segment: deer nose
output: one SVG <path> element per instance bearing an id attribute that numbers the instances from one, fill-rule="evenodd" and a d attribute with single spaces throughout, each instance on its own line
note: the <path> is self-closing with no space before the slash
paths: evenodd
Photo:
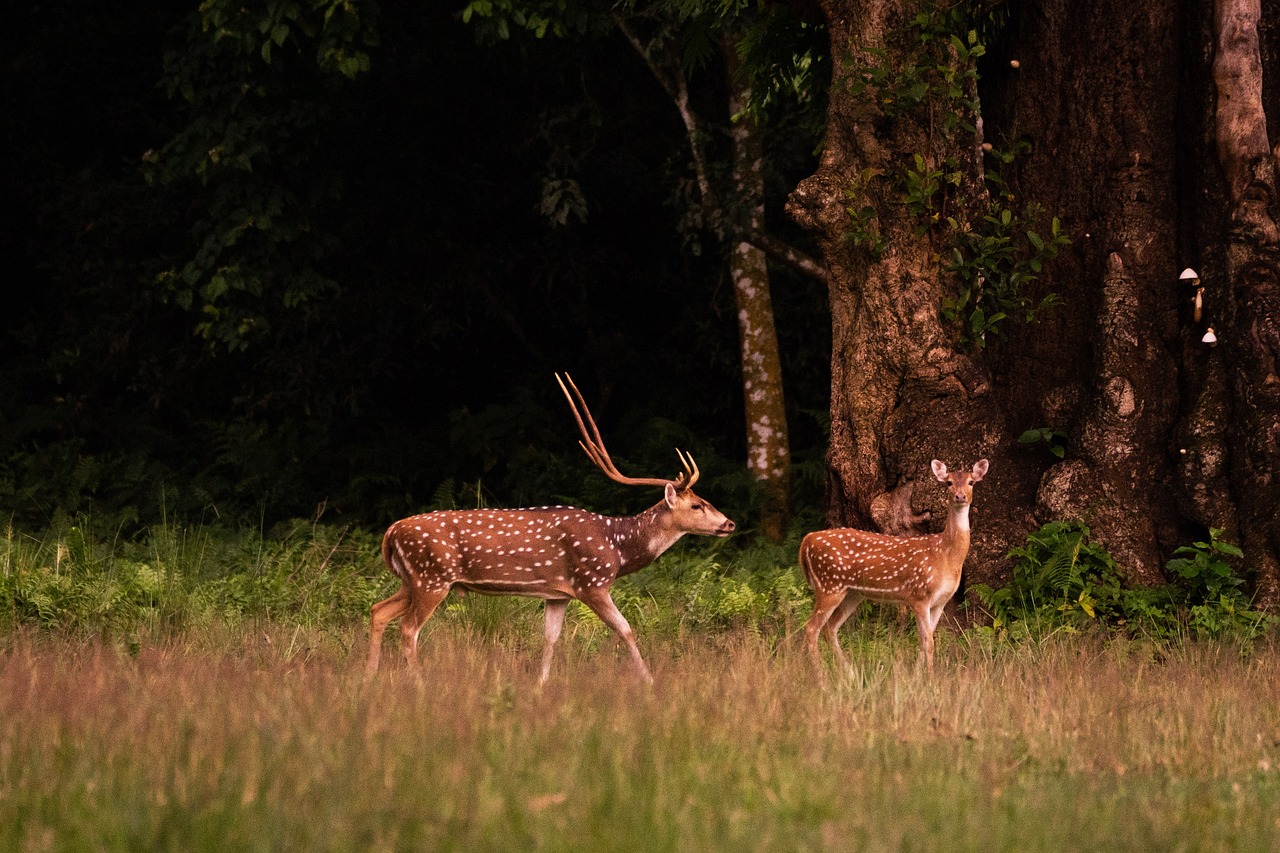
<path id="1" fill-rule="evenodd" d="M 726 521 L 721 525 L 720 530 L 725 533 L 730 533 L 734 531 L 736 527 L 735 523 L 732 520 L 726 519 Z"/>

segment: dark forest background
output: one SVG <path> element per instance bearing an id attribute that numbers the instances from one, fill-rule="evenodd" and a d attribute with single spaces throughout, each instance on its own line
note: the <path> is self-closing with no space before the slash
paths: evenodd
<path id="1" fill-rule="evenodd" d="M 215 122 L 238 85 L 189 3 L 114 5 L 75 3 L 21 4 L 5 17 L 3 61 L 4 332 L 0 347 L 0 509 L 17 524 L 37 526 L 80 514 L 126 529 L 166 517 L 266 521 L 318 514 L 374 526 L 425 507 L 582 502 L 603 511 L 638 508 L 653 498 L 609 485 L 583 458 L 553 371 L 569 371 L 583 389 L 624 472 L 650 477 L 676 472 L 675 445 L 694 452 L 703 470 L 703 492 L 748 528 L 758 498 L 744 467 L 742 388 L 733 295 L 715 235 L 687 226 L 688 157 L 679 116 L 617 31 L 580 32 L 575 38 L 487 40 L 448 3 L 364 3 L 346 35 L 368 58 L 366 68 L 327 69 L 308 39 L 286 40 L 248 75 L 259 96 L 240 112 L 253 166 L 228 178 L 189 167 L 204 123 Z M 773 284 L 801 522 L 820 513 L 830 374 L 830 320 L 823 288 L 779 268 Z M 781 214 L 786 193 L 813 168 L 818 136 L 795 116 L 770 126 L 767 216 L 771 226 L 804 238 Z M 254 219 L 233 247 L 245 276 L 220 292 L 207 275 L 191 288 L 218 222 L 238 215 Z M 709 112 L 724 102 L 715 74 L 692 72 Z M 582 194 L 547 207 L 549 182 L 569 177 Z"/>
<path id="2" fill-rule="evenodd" d="M 739 524 L 776 543 L 823 524 L 916 533 L 940 528 L 942 508 L 926 474 L 934 457 L 959 467 L 989 457 L 966 582 L 995 587 L 1010 579 L 1009 552 L 1050 524 L 1083 524 L 1131 587 L 1156 588 L 1171 579 L 1170 558 L 1189 543 L 1231 542 L 1233 567 L 1264 607 L 1280 603 L 1280 171 L 1277 0 L 1195 0 L 1137 5 L 1116 0 L 796 0 L 792 2 L 478 0 L 448 4 L 382 0 L 208 0 L 117 9 L 90 3 L 22 4 L 2 31 L 4 332 L 0 347 L 0 508 L 21 530 L 82 520 L 130 535 L 161 519 L 253 524 L 316 517 L 375 528 L 420 509 L 571 502 L 606 512 L 637 511 L 656 496 L 614 486 L 587 462 L 553 373 L 569 371 L 587 395 L 623 472 L 672 476 L 679 446 L 702 465 L 701 491 Z M 1053 552 L 1074 566 L 1076 538 Z"/>

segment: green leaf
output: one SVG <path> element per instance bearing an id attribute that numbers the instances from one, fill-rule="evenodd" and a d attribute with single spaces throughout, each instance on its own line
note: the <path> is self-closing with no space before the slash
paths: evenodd
<path id="1" fill-rule="evenodd" d="M 974 335 L 980 334 L 985 327 L 986 321 L 985 312 L 980 308 L 975 308 L 970 317 L 970 324 L 971 330 Z"/>
<path id="2" fill-rule="evenodd" d="M 1216 549 L 1220 552 L 1234 557 L 1241 558 L 1244 556 L 1242 549 L 1230 543 L 1219 541 L 1214 543 Z"/>

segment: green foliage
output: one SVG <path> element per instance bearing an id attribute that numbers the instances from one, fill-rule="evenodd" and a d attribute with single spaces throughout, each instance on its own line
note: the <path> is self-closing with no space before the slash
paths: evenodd
<path id="1" fill-rule="evenodd" d="M 378 533 L 296 519 L 268 531 L 168 523 L 151 527 L 132 541 L 98 533 L 89 519 L 81 519 L 37 538 L 9 528 L 0 545 L 0 632 L 24 628 L 127 642 L 131 648 L 183 634 L 260 624 L 289 624 L 308 631 L 343 631 L 364 620 L 372 604 L 394 591 L 396 581 L 381 563 Z M 1277 621 L 1253 610 L 1228 562 L 1241 554 L 1212 530 L 1208 541 L 1181 548 L 1168 566 L 1183 582 L 1153 589 L 1125 589 L 1112 556 L 1090 539 L 1086 524 L 1063 521 L 1046 525 L 1009 553 L 1014 563 L 1011 585 L 998 589 L 975 585 L 973 592 L 992 620 L 976 634 L 987 641 L 1038 639 L 1057 633 L 1149 638 L 1163 643 L 1180 638 L 1251 641 L 1276 628 Z M 783 645 L 807 618 L 813 597 L 795 565 L 795 552 L 806 524 L 798 524 L 786 541 L 776 545 L 744 535 L 725 541 L 688 537 L 650 567 L 620 580 L 612 591 L 620 609 L 649 642 L 741 630 Z M 536 635 L 542 614 L 538 601 L 508 597 L 467 596 L 448 600 L 438 618 L 455 621 L 491 638 L 511 632 Z M 610 631 L 583 606 L 574 605 L 572 621 L 596 643 L 607 643 Z M 437 498 L 443 508 L 474 505 L 475 493 L 443 488 Z"/>
<path id="2" fill-rule="evenodd" d="M 39 541 L 8 528 L 0 561 L 0 620 L 8 629 L 25 624 L 80 632 L 127 633 L 135 630 L 150 617 L 172 607 L 183 594 L 176 573 L 154 560 L 131 559 L 115 552 L 111 545 L 95 539 L 82 525 L 70 525 L 56 538 Z"/>
<path id="3" fill-rule="evenodd" d="M 1202 639 L 1233 638 L 1251 641 L 1272 627 L 1276 621 L 1250 609 L 1239 579 L 1224 558 L 1241 556 L 1239 549 L 1218 539 L 1221 531 L 1211 531 L 1210 541 L 1179 548 L 1167 568 L 1185 581 L 1152 588 L 1125 588 L 1113 558 L 1106 550 L 1089 540 L 1089 528 L 1081 521 L 1054 521 L 1029 534 L 1025 545 L 1010 550 L 1008 557 L 1014 561 L 1010 585 L 997 589 L 977 584 L 971 589 L 991 619 L 991 624 L 981 629 L 985 633 L 1014 638 L 1040 637 L 1058 631 L 1073 633 L 1084 631 L 1118 632 L 1164 640 L 1173 640 L 1185 632 Z"/>
<path id="4" fill-rule="evenodd" d="M 162 636 L 166 631 L 212 623 L 233 624 L 248 619 L 283 619 L 309 628 L 345 623 L 379 599 L 387 582 L 376 556 L 377 538 L 365 533 L 297 521 L 265 537 L 258 531 L 231 532 L 215 527 L 155 526 L 137 541 L 108 540 L 92 534 L 93 525 L 84 520 L 39 539 L 9 529 L 0 556 L 0 626 L 35 626 L 77 634 L 115 637 Z"/>
<path id="5" fill-rule="evenodd" d="M 1064 458 L 1065 455 L 1067 436 L 1064 430 L 1041 427 L 1024 431 L 1018 438 L 1019 443 L 1027 445 L 1044 444 L 1052 455 L 1060 459 Z"/>
<path id="6" fill-rule="evenodd" d="M 759 634 L 785 635 L 806 616 L 812 595 L 794 566 L 798 535 L 778 545 L 749 539 L 731 544 L 691 541 L 661 559 L 655 567 L 621 582 L 615 589 L 620 608 L 639 617 L 649 633 L 678 636 L 690 631 L 744 628 Z"/>
<path id="7" fill-rule="evenodd" d="M 274 316 L 335 292 L 338 284 L 321 270 L 334 246 L 331 235 L 318 225 L 317 213 L 333 208 L 341 192 L 337 174 L 324 168 L 318 145 L 332 116 L 331 95 L 335 88 L 370 70 L 369 48 L 377 44 L 375 5 L 354 0 L 274 0 L 264 5 L 246 5 L 228 0 L 206 0 L 187 28 L 187 44 L 166 54 L 164 86 L 170 98 L 180 99 L 187 112 L 186 126 L 166 144 L 143 155 L 146 178 L 156 187 L 195 199 L 189 258 L 160 273 L 155 282 L 164 300 L 196 315 L 195 331 L 213 348 L 240 352 L 270 333 Z"/>
<path id="8" fill-rule="evenodd" d="M 879 216 L 876 201 L 883 189 L 885 173 L 882 169 L 867 167 L 860 172 L 844 192 L 848 217 L 848 226 L 844 233 L 844 239 L 856 246 L 865 248 L 874 257 L 878 257 L 886 246 L 878 221 Z"/>
<path id="9" fill-rule="evenodd" d="M 919 235 L 925 233 L 930 225 L 937 217 L 934 200 L 944 181 L 958 185 L 962 175 L 957 171 L 947 171 L 930 168 L 923 157 L 918 153 L 913 155 L 913 162 L 903 170 L 900 181 L 903 191 L 903 201 L 907 208 L 921 223 L 917 226 Z"/>
<path id="10" fill-rule="evenodd" d="M 653 410 L 684 426 L 678 443 L 697 452 L 712 499 L 734 511 L 751 493 L 741 467 L 741 433 L 723 427 L 742 402 L 732 292 L 719 288 L 712 264 L 681 254 L 655 176 L 682 139 L 669 122 L 671 106 L 638 62 L 617 62 L 619 42 L 513 44 L 482 52 L 447 4 L 267 3 L 139 7 L 37 5 L 9 22 L 22 50 L 10 57 L 28 85 L 15 89 L 9 113 L 13 222 L 5 370 L 0 383 L 0 504 L 23 530 L 59 529 L 83 515 L 131 540 L 165 516 L 267 528 L 327 503 L 333 516 L 373 526 L 434 504 L 438 485 L 452 480 L 461 505 L 515 505 L 571 499 L 605 510 L 653 499 L 604 485 L 583 459 L 550 374 L 567 366 L 616 388 L 611 415 L 638 435 Z M 788 402 L 814 408 L 825 406 L 824 299 L 801 287 L 774 295 L 792 373 Z M 577 182 L 594 215 L 580 228 L 573 189 L 543 182 L 535 138 L 547 114 L 576 125 L 578 170 L 549 176 Z M 448 413 L 492 406 L 555 428 L 500 431 L 497 415 L 486 445 L 455 438 Z M 651 457 L 637 443 L 613 448 L 637 470 L 675 463 L 669 443 Z M 570 190 L 549 200 L 574 228 L 548 229 L 534 215 L 542 188 Z M 534 406 L 508 406 L 525 389 L 544 389 Z M 711 468 L 733 474 L 724 493 Z M 697 341 L 697 359 L 673 341 Z"/>
<path id="11" fill-rule="evenodd" d="M 947 219 L 953 248 L 946 269 L 956 275 L 960 290 L 954 302 L 944 307 L 943 314 L 950 319 L 960 321 L 962 340 L 980 348 L 985 346 L 987 334 L 998 332 L 1001 321 L 1011 317 L 1027 323 L 1033 322 L 1040 313 L 1057 305 L 1061 300 L 1054 292 L 1034 302 L 1024 290 L 1038 278 L 1044 268 L 1070 240 L 1062 231 L 1058 217 L 1049 218 L 1047 236 L 1043 237 L 1031 226 L 1043 217 L 1038 207 L 1029 206 L 1019 212 L 1012 208 L 1012 194 L 1006 191 L 997 173 L 989 169 L 986 175 L 992 190 L 989 210 L 974 227 L 953 218 Z"/>
<path id="12" fill-rule="evenodd" d="M 800 123 L 808 135 L 815 139 L 821 138 L 825 124 L 826 84 L 830 77 L 830 62 L 825 26 L 803 20 L 791 5 L 774 3 L 737 18 L 743 28 L 737 47 L 740 75 L 749 82 L 750 99 L 734 121 L 776 119 L 787 110 L 798 109 Z M 726 11 L 736 14 L 743 10 L 736 6 Z"/>
<path id="13" fill-rule="evenodd" d="M 1241 602 L 1245 601 L 1242 590 L 1243 580 L 1235 575 L 1226 558 L 1242 559 L 1243 553 L 1238 547 L 1221 540 L 1222 529 L 1210 528 L 1209 542 L 1196 542 L 1189 546 L 1181 546 L 1175 552 L 1176 557 L 1167 563 L 1167 568 L 1187 580 L 1189 593 L 1194 597 L 1203 600 L 1227 596 Z"/>
<path id="14" fill-rule="evenodd" d="M 294 521 L 268 537 L 246 536 L 243 541 L 245 566 L 199 586 L 196 597 L 225 620 L 252 619 L 283 619 L 307 627 L 342 624 L 350 620 L 353 614 L 363 613 L 382 597 L 387 577 L 380 563 L 376 536 L 304 521 Z"/>
<path id="15" fill-rule="evenodd" d="M 255 528 L 232 530 L 216 525 L 188 526 L 172 523 L 153 526 L 132 541 L 94 533 L 92 522 L 82 519 L 40 539 L 11 529 L 0 545 L 0 630 L 28 627 L 138 642 L 139 638 L 161 639 L 177 631 L 260 622 L 286 623 L 320 631 L 363 621 L 373 603 L 391 593 L 397 583 L 381 563 L 378 534 L 298 519 L 265 532 Z M 797 527 L 788 541 L 777 545 L 745 537 L 723 542 L 688 538 L 651 567 L 621 580 L 614 588 L 615 601 L 636 627 L 650 636 L 679 637 L 690 631 L 741 628 L 780 639 L 795 629 L 807 614 L 811 596 L 793 561 L 801 530 Z M 514 617 L 535 629 L 542 612 L 537 601 L 507 597 L 468 596 L 448 602 L 441 612 L 491 636 Z M 474 506 L 475 493 L 443 488 L 437 498 L 442 508 Z M 607 628 L 580 606 L 573 617 L 606 638 Z"/>
<path id="16" fill-rule="evenodd" d="M 1088 540 L 1089 528 L 1079 521 L 1059 521 L 1047 524 L 1030 534 L 1025 545 L 1010 550 L 1008 557 L 1014 561 L 1010 586 L 995 590 L 983 585 L 975 585 L 974 592 L 992 616 L 992 629 L 998 632 L 1017 626 L 1019 631 L 1045 632 L 1061 628 L 1074 631 L 1096 624 L 1116 624 L 1127 617 L 1123 591 L 1115 562 L 1108 552 Z"/>
<path id="17" fill-rule="evenodd" d="M 607 25 L 607 16 L 602 16 L 600 6 L 579 0 L 469 0 L 460 13 L 461 21 L 474 25 L 481 39 L 489 42 L 509 39 L 513 31 L 526 31 L 540 39 L 548 35 L 560 38 L 586 35 Z"/>
<path id="18" fill-rule="evenodd" d="M 1243 588 L 1244 580 L 1235 573 L 1230 561 L 1242 559 L 1243 553 L 1239 548 L 1221 539 L 1222 529 L 1210 528 L 1209 540 L 1178 548 L 1166 568 L 1182 579 L 1189 626 L 1196 636 L 1216 638 L 1225 635 L 1237 635 L 1252 639 L 1265 631 L 1275 619 L 1251 609 L 1251 603 Z"/>
<path id="19" fill-rule="evenodd" d="M 973 133 L 979 105 L 976 99 L 977 59 L 985 54 L 985 45 L 974 22 L 974 4 L 960 3 L 946 5 L 929 3 L 905 25 L 890 33 L 888 41 L 894 46 L 892 50 L 882 46 L 855 45 L 852 54 L 859 58 L 856 71 L 846 79 L 850 94 L 865 105 L 870 115 L 898 116 L 926 107 L 946 131 L 961 129 Z"/>

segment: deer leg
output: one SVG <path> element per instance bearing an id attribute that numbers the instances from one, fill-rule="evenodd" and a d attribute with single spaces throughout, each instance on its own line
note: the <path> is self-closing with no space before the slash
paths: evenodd
<path id="1" fill-rule="evenodd" d="M 417 654 L 417 637 L 423 625 L 438 606 L 450 593 L 447 585 L 439 588 L 419 589 L 401 620 L 400 627 L 402 642 L 402 651 L 408 665 L 415 669 L 418 663 Z"/>
<path id="2" fill-rule="evenodd" d="M 544 645 L 542 656 L 539 686 L 544 685 L 549 676 L 554 649 L 561 632 L 568 604 L 568 599 L 548 599 L 545 606 Z"/>
<path id="3" fill-rule="evenodd" d="M 849 591 L 829 618 L 823 630 L 833 650 L 838 663 L 842 669 L 848 669 L 848 664 L 838 638 L 838 632 L 842 626 L 861 604 L 863 598 L 859 593 Z"/>
<path id="4" fill-rule="evenodd" d="M 601 588 L 579 596 L 579 599 L 601 618 L 626 644 L 630 652 L 633 663 L 641 677 L 650 685 L 654 682 L 636 643 L 634 633 L 624 616 L 617 608 L 607 589 Z"/>
<path id="5" fill-rule="evenodd" d="M 366 679 L 375 675 L 379 667 L 381 647 L 384 632 L 389 622 L 404 615 L 409 609 L 410 601 L 410 592 L 408 586 L 402 585 L 392 596 L 373 605 L 371 612 L 370 645 L 366 668 Z"/>
<path id="6" fill-rule="evenodd" d="M 946 601 L 936 603 L 930 610 L 929 615 L 930 620 L 929 627 L 929 653 L 930 657 L 929 662 L 931 671 L 933 662 L 934 638 L 936 634 L 936 629 L 944 612 Z"/>
<path id="7" fill-rule="evenodd" d="M 925 664 L 929 673 L 933 672 L 934 642 L 933 637 L 936 619 L 932 614 L 932 609 L 928 602 L 923 602 L 913 607 L 915 613 L 921 646 L 919 660 Z"/>
<path id="8" fill-rule="evenodd" d="M 845 591 L 831 593 L 815 590 L 813 610 L 805 625 L 806 640 L 810 655 L 815 664 L 820 664 L 820 658 L 818 643 L 820 633 L 829 620 L 836 609 L 845 599 Z"/>

